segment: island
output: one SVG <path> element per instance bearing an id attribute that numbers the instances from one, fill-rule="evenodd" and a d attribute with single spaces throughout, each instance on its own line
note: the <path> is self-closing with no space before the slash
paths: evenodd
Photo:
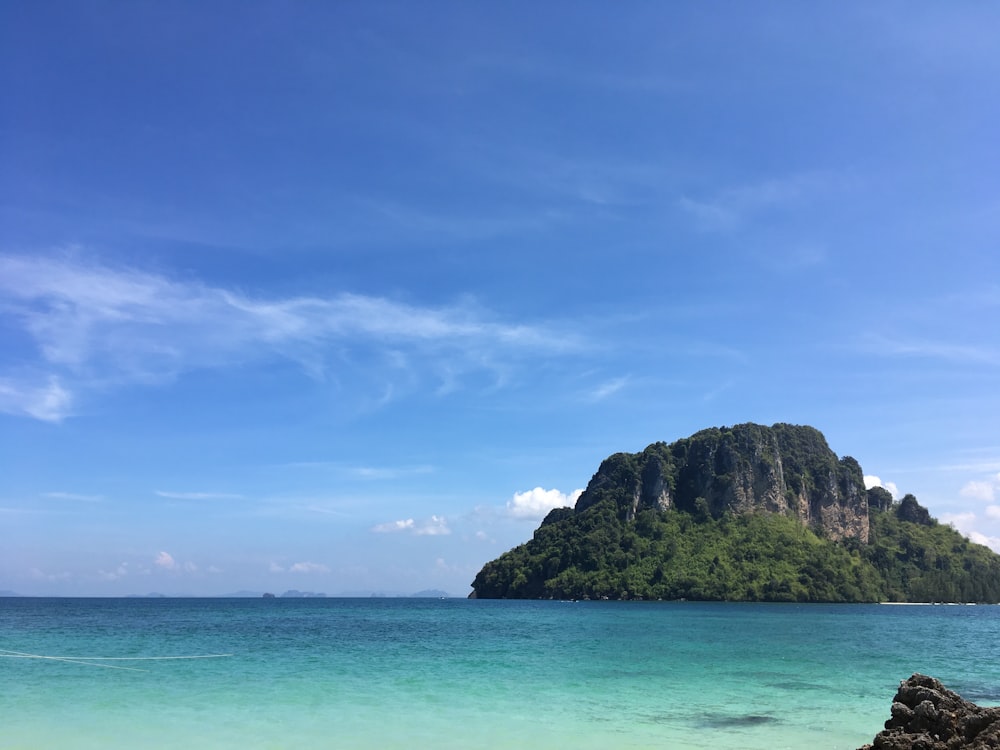
<path id="1" fill-rule="evenodd" d="M 861 465 L 851 456 L 837 457 L 820 431 L 812 427 L 779 423 L 769 427 L 752 423 L 707 429 L 671 443 L 656 442 L 639 453 L 617 453 L 604 460 L 573 508 L 551 510 L 529 541 L 488 562 L 473 580 L 471 598 L 637 599 L 799 602 L 1000 602 L 1000 555 L 965 538 L 950 525 L 938 523 L 911 493 L 898 501 L 881 486 L 866 489 Z"/>

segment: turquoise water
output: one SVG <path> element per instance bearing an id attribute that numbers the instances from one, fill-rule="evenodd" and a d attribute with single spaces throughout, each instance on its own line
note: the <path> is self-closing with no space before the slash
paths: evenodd
<path id="1" fill-rule="evenodd" d="M 0 599 L 0 748 L 241 748 L 447 749 L 620 748 L 855 748 L 871 739 L 887 717 L 897 683 L 915 671 L 932 674 L 971 699 L 986 704 L 1000 704 L 1000 607 L 935 607 L 594 602 L 587 603 L 385 599 L 262 600 Z M 71 662 L 12 657 L 11 652 L 75 658 L 228 655 L 204 659 Z"/>

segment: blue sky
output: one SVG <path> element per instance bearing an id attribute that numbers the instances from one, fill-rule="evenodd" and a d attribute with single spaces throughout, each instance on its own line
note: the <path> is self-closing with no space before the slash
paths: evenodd
<path id="1" fill-rule="evenodd" d="M 607 455 L 744 421 L 811 424 L 885 486 L 915 494 L 936 516 L 1000 551 L 1000 198 L 998 5 L 982 3 L 567 3 L 57 3 L 0 5 L 0 436 L 4 458 L 0 481 L 0 589 L 29 594 L 225 593 L 242 589 L 411 592 L 432 587 L 463 596 L 480 565 L 528 538 L 548 508 L 571 502 Z"/>

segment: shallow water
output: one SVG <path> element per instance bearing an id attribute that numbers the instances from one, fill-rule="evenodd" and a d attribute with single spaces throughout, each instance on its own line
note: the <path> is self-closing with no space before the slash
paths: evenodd
<path id="1" fill-rule="evenodd" d="M 932 674 L 967 697 L 985 704 L 1000 702 L 1000 608 L 593 602 L 522 602 L 392 599 L 247 600 L 233 599 L 0 599 L 0 650 L 61 657 L 121 657 L 230 655 L 208 659 L 70 662 L 27 658 L 0 658 L 0 748 L 338 748 L 746 748 L 855 748 L 871 739 L 887 717 L 897 683 L 915 671 Z"/>

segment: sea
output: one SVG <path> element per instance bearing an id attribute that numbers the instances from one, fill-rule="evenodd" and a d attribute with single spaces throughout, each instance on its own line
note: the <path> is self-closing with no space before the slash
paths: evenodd
<path id="1" fill-rule="evenodd" d="M 872 740 L 885 721 L 900 680 L 922 671 L 981 705 L 1000 705 L 1000 607 L 636 602 L 501 601 L 450 599 L 84 599 L 0 598 L 0 747 L 4 750 L 96 749 L 247 750 L 308 749 L 378 750 L 693 749 L 856 748 Z"/>

